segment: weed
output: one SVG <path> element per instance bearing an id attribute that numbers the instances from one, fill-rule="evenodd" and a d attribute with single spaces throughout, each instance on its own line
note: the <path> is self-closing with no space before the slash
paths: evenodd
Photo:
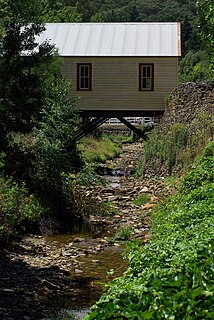
<path id="1" fill-rule="evenodd" d="M 147 193 L 143 193 L 141 194 L 136 198 L 133 200 L 133 202 L 136 206 L 140 206 L 145 204 L 145 203 L 149 202 L 149 201 L 151 197 L 151 195 Z"/>
<path id="2" fill-rule="evenodd" d="M 131 237 L 133 233 L 133 231 L 132 227 L 128 226 L 123 226 L 119 228 L 119 229 L 114 236 L 110 241 L 110 242 L 125 241 L 130 240 Z"/>
<path id="3" fill-rule="evenodd" d="M 143 160 L 141 160 L 143 159 L 139 160 L 136 167 L 135 172 L 134 174 L 136 178 L 141 178 L 145 172 L 145 165 Z"/>

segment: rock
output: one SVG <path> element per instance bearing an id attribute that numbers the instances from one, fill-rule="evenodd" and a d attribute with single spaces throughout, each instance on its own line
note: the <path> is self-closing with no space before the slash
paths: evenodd
<path id="1" fill-rule="evenodd" d="M 154 204 L 152 203 L 145 203 L 147 204 L 143 205 L 143 210 L 148 210 L 153 208 Z"/>
<path id="2" fill-rule="evenodd" d="M 85 240 L 85 238 L 77 237 L 76 238 L 75 237 L 73 241 L 76 242 L 84 242 Z"/>
<path id="3" fill-rule="evenodd" d="M 153 202 L 157 202 L 161 199 L 160 198 L 156 196 L 152 196 L 150 199 L 150 200 L 153 204 Z"/>
<path id="4" fill-rule="evenodd" d="M 74 269 L 75 273 L 83 273 L 83 271 L 79 269 L 75 269 L 75 271 Z"/>
<path id="5" fill-rule="evenodd" d="M 63 275 L 68 276 L 70 276 L 70 272 L 69 271 L 64 269 L 60 269 L 60 271 Z"/>
<path id="6" fill-rule="evenodd" d="M 92 263 L 99 263 L 101 261 L 99 260 L 92 260 Z"/>
<path id="7" fill-rule="evenodd" d="M 49 290 L 56 290 L 60 289 L 60 287 L 44 279 L 41 281 L 41 285 L 45 287 Z"/>
<path id="8" fill-rule="evenodd" d="M 108 242 L 108 240 L 106 239 L 99 239 L 99 242 L 105 244 L 109 243 Z"/>
<path id="9" fill-rule="evenodd" d="M 140 193 L 150 193 L 150 189 L 149 191 L 148 187 L 144 186 L 146 187 L 142 187 L 144 188 L 140 190 Z"/>

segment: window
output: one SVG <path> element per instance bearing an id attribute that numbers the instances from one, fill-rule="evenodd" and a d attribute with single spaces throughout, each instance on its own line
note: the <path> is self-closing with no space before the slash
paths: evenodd
<path id="1" fill-rule="evenodd" d="M 150 91 L 154 90 L 154 64 L 139 64 L 139 90 L 142 91 Z"/>
<path id="2" fill-rule="evenodd" d="M 77 66 L 77 90 L 92 90 L 92 64 L 90 63 L 86 64 L 82 64 L 78 63 Z"/>

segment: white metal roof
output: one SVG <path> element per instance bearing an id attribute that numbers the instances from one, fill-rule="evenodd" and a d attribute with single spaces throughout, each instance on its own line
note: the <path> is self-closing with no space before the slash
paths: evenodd
<path id="1" fill-rule="evenodd" d="M 180 56 L 180 24 L 176 22 L 168 23 L 165 23 L 50 23 L 46 24 L 46 31 L 43 32 L 37 40 L 40 43 L 47 39 L 57 47 L 61 56 Z"/>

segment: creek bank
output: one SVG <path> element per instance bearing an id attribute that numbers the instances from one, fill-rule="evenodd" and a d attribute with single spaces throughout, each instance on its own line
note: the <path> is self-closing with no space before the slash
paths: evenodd
<path id="1" fill-rule="evenodd" d="M 98 289 L 97 282 L 104 282 L 112 279 L 109 277 L 104 280 L 104 275 L 99 276 L 96 272 L 102 264 L 104 256 L 111 258 L 108 266 L 109 270 L 119 269 L 119 274 L 113 274 L 112 278 L 121 275 L 127 266 L 122 263 L 120 244 L 109 241 L 117 230 L 123 226 L 132 227 L 132 237 L 142 239 L 142 244 L 149 240 L 150 217 L 149 213 L 158 201 L 163 191 L 162 179 L 146 181 L 139 181 L 133 176 L 120 176 L 118 185 L 114 189 L 110 186 L 87 189 L 88 197 L 95 197 L 97 201 L 107 203 L 110 208 L 109 216 L 90 216 L 88 222 L 91 227 L 90 231 L 64 237 L 63 241 L 59 238 L 37 236 L 29 236 L 16 243 L 13 248 L 1 252 L 0 269 L 1 274 L 0 283 L 1 300 L 0 305 L 0 318 L 4 320 L 21 320 L 46 319 L 47 315 L 63 306 L 66 296 L 77 305 L 79 287 L 82 282 L 93 297 L 90 303 L 94 303 L 94 298 L 99 298 L 101 291 L 96 295 Z M 143 147 L 141 142 L 124 146 L 122 154 L 115 162 L 109 161 L 106 166 L 133 170 Z M 147 193 L 150 197 L 149 202 L 141 206 L 133 205 L 133 199 L 141 193 Z M 89 264 L 94 273 L 86 269 Z M 84 302 L 87 307 L 89 302 Z M 108 270 L 104 270 L 105 275 Z"/>

